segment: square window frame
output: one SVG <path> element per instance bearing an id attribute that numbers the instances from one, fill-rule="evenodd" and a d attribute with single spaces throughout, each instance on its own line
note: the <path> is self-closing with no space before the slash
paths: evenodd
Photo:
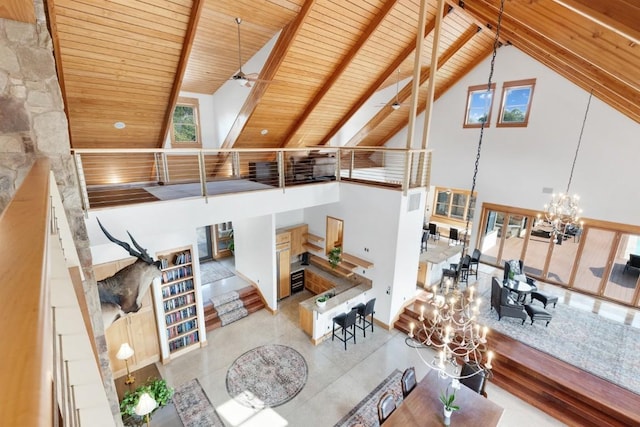
<path id="1" fill-rule="evenodd" d="M 533 96 L 536 82 L 535 78 L 531 79 L 528 79 L 504 82 L 503 85 L 498 119 L 495 127 L 527 127 L 532 105 Z M 505 102 L 508 91 L 514 88 L 521 88 L 524 87 L 530 87 L 530 93 L 528 101 L 526 113 L 523 122 L 504 122 L 502 121 L 504 114 Z"/>
<path id="2" fill-rule="evenodd" d="M 201 130 L 199 108 L 199 102 L 198 98 L 183 97 L 179 97 L 173 110 L 175 113 L 175 109 L 179 106 L 185 106 L 193 108 L 194 112 L 194 119 L 196 130 L 196 142 L 186 142 L 176 141 L 173 119 L 173 112 L 171 118 L 171 130 L 170 134 L 171 140 L 171 148 L 202 148 Z"/>
<path id="3" fill-rule="evenodd" d="M 463 122 L 463 128 L 481 128 L 483 123 L 469 123 L 469 114 L 471 106 L 471 102 L 473 94 L 479 92 L 487 92 L 487 85 L 485 84 L 483 85 L 468 86 L 465 114 Z M 491 100 L 489 104 L 488 109 L 487 119 L 483 126 L 486 128 L 490 126 L 494 98 L 495 100 L 495 92 L 496 84 L 492 83 L 489 90 L 491 94 Z"/>

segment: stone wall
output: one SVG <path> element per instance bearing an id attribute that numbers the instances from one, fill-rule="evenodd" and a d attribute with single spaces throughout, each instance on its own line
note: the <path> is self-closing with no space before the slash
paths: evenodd
<path id="1" fill-rule="evenodd" d="M 82 209 L 70 147 L 68 124 L 56 71 L 51 39 L 46 24 L 43 0 L 35 0 L 37 23 L 32 24 L 0 19 L 0 213 L 4 210 L 28 173 L 36 158 L 49 157 L 70 225 L 85 277 L 84 286 L 85 295 L 92 319 L 104 383 L 116 424 L 121 425 L 118 401 L 109 362 L 96 283 L 93 273 L 90 244 L 84 222 Z"/>

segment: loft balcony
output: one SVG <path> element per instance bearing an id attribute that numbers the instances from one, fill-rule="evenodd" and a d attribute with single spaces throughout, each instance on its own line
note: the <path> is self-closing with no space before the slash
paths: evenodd
<path id="1" fill-rule="evenodd" d="M 340 181 L 387 187 L 403 191 L 413 188 L 428 186 L 431 161 L 431 150 L 418 150 L 350 147 L 346 148 L 305 147 L 300 149 L 74 149 L 73 153 L 84 210 L 158 201 L 200 197 L 208 198 L 223 194 L 288 188 L 303 185 L 318 185 L 329 182 Z"/>

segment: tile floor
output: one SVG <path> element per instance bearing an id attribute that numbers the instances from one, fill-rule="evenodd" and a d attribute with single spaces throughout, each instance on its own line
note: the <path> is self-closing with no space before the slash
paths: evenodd
<path id="1" fill-rule="evenodd" d="M 359 332 L 357 345 L 349 343 L 347 352 L 340 341 L 325 341 L 315 347 L 298 326 L 297 303 L 310 296 L 307 290 L 282 300 L 278 313 L 274 315 L 262 310 L 223 328 L 207 333 L 208 345 L 158 368 L 171 385 L 178 385 L 197 377 L 227 426 L 296 426 L 313 427 L 332 426 L 362 399 L 394 369 L 404 370 L 407 366 L 414 366 L 419 380 L 429 371 L 415 351 L 404 344 L 405 335 L 396 330 L 387 331 L 379 327 L 365 338 Z M 255 347 L 266 344 L 283 344 L 293 347 L 305 357 L 309 368 L 307 384 L 295 398 L 281 406 L 256 413 L 236 406 L 227 392 L 225 383 L 227 369 L 238 356 Z M 505 409 L 499 426 L 560 426 L 560 422 L 490 383 L 486 387 L 489 398 Z M 174 412 L 162 411 L 155 414 L 152 424 L 156 427 L 181 426 Z M 241 280 L 229 278 L 202 292 L 209 295 L 227 291 L 243 284 Z M 481 276 L 487 276 L 486 270 Z"/>

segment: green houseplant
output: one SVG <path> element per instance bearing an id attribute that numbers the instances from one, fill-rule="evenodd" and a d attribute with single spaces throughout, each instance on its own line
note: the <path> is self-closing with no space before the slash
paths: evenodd
<path id="1" fill-rule="evenodd" d="M 137 415 L 134 411 L 136 405 L 137 405 L 141 395 L 146 392 L 157 401 L 157 406 L 152 413 L 158 409 L 168 404 L 174 393 L 174 389 L 168 386 L 165 379 L 149 378 L 146 383 L 138 387 L 133 391 L 126 391 L 120 405 L 120 410 L 124 425 L 130 426 L 140 426 L 144 425 L 144 418 Z"/>
<path id="2" fill-rule="evenodd" d="M 328 254 L 328 260 L 332 268 L 336 268 L 339 263 L 341 260 L 341 255 L 342 251 L 340 246 L 336 246 L 330 250 Z"/>
<path id="3" fill-rule="evenodd" d="M 453 411 L 461 409 L 460 407 L 454 404 L 456 396 L 455 393 L 455 388 L 452 394 L 449 393 L 449 387 L 447 387 L 446 391 L 442 391 L 440 395 L 440 400 L 444 406 L 443 408 L 445 421 L 445 425 L 449 425 L 451 415 Z"/>

